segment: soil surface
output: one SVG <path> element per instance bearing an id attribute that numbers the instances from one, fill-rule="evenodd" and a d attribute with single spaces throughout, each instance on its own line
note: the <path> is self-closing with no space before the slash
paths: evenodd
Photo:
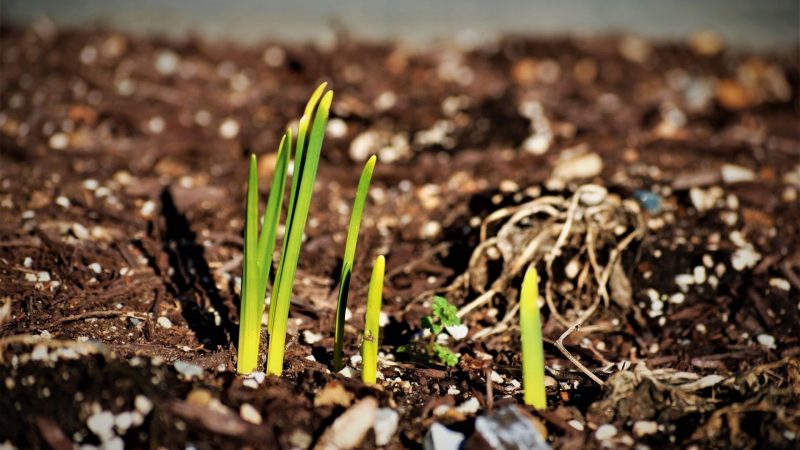
<path id="1" fill-rule="evenodd" d="M 189 38 L 178 42 L 98 30 L 60 30 L 42 22 L 28 29 L 2 26 L 0 90 L 0 386 L 0 446 L 22 448 L 351 448 L 329 440 L 354 435 L 354 448 L 422 448 L 426 433 L 442 439 L 440 424 L 464 435 L 466 448 L 525 448 L 489 444 L 512 426 L 522 426 L 555 448 L 797 448 L 800 444 L 800 64 L 796 51 L 766 55 L 728 49 L 712 35 L 699 35 L 685 43 L 653 43 L 622 35 L 588 39 L 508 37 L 476 48 L 444 43 L 423 52 L 354 40 L 343 34 L 332 48 L 265 43 L 251 46 Z M 245 180 L 249 153 L 260 155 L 262 191 L 267 189 L 280 133 L 298 118 L 309 93 L 323 80 L 336 92 L 292 301 L 286 367 L 283 378 L 235 375 Z M 532 265 L 541 273 L 549 409 L 538 411 L 522 406 L 519 333 L 514 312 L 523 268 Z M 373 153 L 379 157 L 362 225 L 351 289 L 346 349 L 351 365 L 342 375 L 330 372 L 336 292 L 347 223 L 361 165 Z M 387 257 L 380 386 L 361 385 L 358 358 L 368 278 L 376 255 Z M 424 340 L 420 323 L 438 293 L 461 309 L 467 336 L 441 336 L 461 358 L 454 368 L 397 349 Z M 513 420 L 485 420 L 513 410 Z"/>

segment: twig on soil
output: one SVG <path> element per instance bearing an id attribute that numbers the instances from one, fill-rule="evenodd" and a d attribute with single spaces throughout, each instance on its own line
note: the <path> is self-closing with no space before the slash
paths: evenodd
<path id="1" fill-rule="evenodd" d="M 401 274 L 408 274 L 415 267 L 424 262 L 433 256 L 442 252 L 450 247 L 451 243 L 447 242 L 442 242 L 432 247 L 426 251 L 419 257 L 411 260 L 400 266 L 399 266 L 386 273 L 386 279 L 389 280 L 394 277 Z"/>
<path id="2" fill-rule="evenodd" d="M 116 310 L 105 310 L 103 311 L 91 311 L 61 318 L 44 327 L 31 327 L 38 329 L 52 328 L 61 324 L 84 319 L 93 318 L 121 317 L 134 318 L 144 321 L 151 319 L 147 314 L 132 311 Z"/>

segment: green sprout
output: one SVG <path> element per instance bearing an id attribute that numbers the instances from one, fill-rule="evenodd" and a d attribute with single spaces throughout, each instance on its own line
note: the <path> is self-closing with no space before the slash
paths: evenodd
<path id="1" fill-rule="evenodd" d="M 323 83 L 313 93 L 299 122 L 289 203 L 286 219 L 282 253 L 275 280 L 270 306 L 270 312 L 268 320 L 269 343 L 267 363 L 267 373 L 280 376 L 282 372 L 286 333 L 292 289 L 297 267 L 302 240 L 309 209 L 328 117 L 333 95 L 332 90 L 323 94 L 328 84 Z"/>
<path id="2" fill-rule="evenodd" d="M 377 379 L 377 359 L 378 359 L 380 315 L 382 300 L 383 283 L 385 267 L 385 258 L 381 255 L 376 259 L 369 285 L 367 304 L 365 316 L 365 325 L 362 346 L 362 380 L 365 384 L 370 385 L 375 384 Z"/>
<path id="3" fill-rule="evenodd" d="M 354 264 L 354 260 L 361 220 L 372 175 L 377 158 L 373 155 L 367 162 L 361 174 L 358 185 L 351 215 L 346 241 L 341 273 L 336 313 L 333 365 L 334 371 L 339 371 L 343 368 L 342 355 L 344 336 L 344 325 L 351 277 Z"/>
<path id="4" fill-rule="evenodd" d="M 287 173 L 288 162 L 292 139 L 291 132 L 287 131 L 282 138 L 279 147 L 273 178 L 260 234 L 258 236 L 258 185 L 257 160 L 255 154 L 251 155 L 250 162 L 246 206 L 245 233 L 243 264 L 243 275 L 241 295 L 241 317 L 240 321 L 237 371 L 243 374 L 252 372 L 258 364 L 258 352 L 260 344 L 261 326 L 267 282 L 271 266 Z"/>
<path id="5" fill-rule="evenodd" d="M 522 351 L 522 370 L 524 403 L 538 409 L 545 409 L 547 405 L 544 380 L 545 372 L 543 342 L 539 308 L 538 275 L 535 267 L 530 267 L 525 274 L 522 285 L 520 299 L 520 324 Z"/>
<path id="6" fill-rule="evenodd" d="M 435 359 L 444 364 L 450 367 L 457 366 L 460 357 L 445 345 L 436 342 L 437 336 L 448 327 L 461 325 L 461 321 L 457 314 L 458 309 L 447 301 L 444 297 L 438 296 L 434 296 L 431 315 L 423 317 L 421 322 L 423 329 L 430 331 L 430 339 L 426 342 L 416 341 L 398 348 L 398 353 L 408 353 L 414 360 L 430 360 Z"/>
<path id="7" fill-rule="evenodd" d="M 460 319 L 457 314 L 458 310 L 455 306 L 450 304 L 444 297 L 438 296 L 434 296 L 432 308 L 432 315 L 423 317 L 422 322 L 423 328 L 427 328 L 435 335 L 439 335 L 446 326 L 457 326 L 461 324 Z"/>
<path id="8" fill-rule="evenodd" d="M 449 367 L 453 367 L 457 365 L 460 357 L 446 346 L 438 343 L 434 343 L 432 347 L 433 355 L 441 362 Z"/>

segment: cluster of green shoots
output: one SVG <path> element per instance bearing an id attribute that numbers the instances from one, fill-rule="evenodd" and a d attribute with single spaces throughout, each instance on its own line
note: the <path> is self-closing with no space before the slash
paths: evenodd
<path id="1" fill-rule="evenodd" d="M 313 93 L 298 124 L 297 138 L 294 143 L 291 130 L 287 130 L 280 142 L 265 211 L 259 228 L 258 164 L 255 154 L 250 159 L 246 205 L 242 290 L 237 371 L 244 374 L 254 371 L 257 367 L 266 292 L 270 278 L 291 153 L 294 144 L 294 166 L 285 221 L 285 233 L 279 263 L 273 279 L 267 329 L 269 337 L 267 373 L 280 376 L 282 372 L 290 301 L 304 231 L 307 219 L 333 94 L 324 82 Z M 547 408 L 544 381 L 544 358 L 538 298 L 538 274 L 533 266 L 525 273 L 520 296 L 520 324 L 522 347 L 524 402 L 538 409 Z M 344 323 L 361 219 L 376 160 L 374 156 L 367 161 L 359 180 L 346 239 L 338 295 L 334 336 L 333 369 L 338 372 L 343 366 Z M 377 379 L 378 339 L 385 261 L 384 256 L 377 256 L 369 285 L 362 344 L 362 379 L 365 384 L 375 384 Z M 460 358 L 447 346 L 436 342 L 436 337 L 449 327 L 461 325 L 456 308 L 443 297 L 434 296 L 431 315 L 423 317 L 422 328 L 429 330 L 431 339 L 423 345 L 422 353 L 452 368 Z"/>
<path id="2" fill-rule="evenodd" d="M 299 122 L 294 154 L 294 167 L 284 228 L 283 245 L 278 266 L 273 280 L 267 330 L 269 337 L 266 373 L 280 376 L 282 372 L 287 328 L 292 289 L 297 268 L 303 235 L 308 215 L 328 117 L 333 96 L 324 83 L 314 91 Z M 261 321 L 268 282 L 270 278 L 289 165 L 293 142 L 291 130 L 287 130 L 280 142 L 266 207 L 259 230 L 258 166 L 256 156 L 251 155 L 247 189 L 241 305 L 237 371 L 244 374 L 254 371 L 258 365 L 258 355 L 261 338 Z M 368 161 L 361 174 L 347 234 L 338 299 L 335 338 L 334 365 L 336 370 L 341 369 L 345 314 L 360 225 L 369 186 L 376 161 L 374 155 Z M 377 354 L 384 267 L 384 258 L 380 256 L 375 264 L 369 290 L 363 352 L 364 367 L 362 371 L 365 382 L 375 383 L 377 368 Z"/>

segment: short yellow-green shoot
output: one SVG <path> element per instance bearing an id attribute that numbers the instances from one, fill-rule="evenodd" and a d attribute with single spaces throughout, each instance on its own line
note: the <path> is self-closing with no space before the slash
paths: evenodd
<path id="1" fill-rule="evenodd" d="M 519 309 L 522 352 L 523 399 L 525 404 L 532 406 L 537 409 L 543 409 L 547 407 L 544 379 L 544 353 L 539 306 L 538 281 L 538 275 L 535 267 L 531 267 L 527 270 L 522 284 Z"/>
<path id="2" fill-rule="evenodd" d="M 380 315 L 382 303 L 382 296 L 385 265 L 385 258 L 381 255 L 376 259 L 369 285 L 367 304 L 365 316 L 365 324 L 362 345 L 362 381 L 366 384 L 371 385 L 376 383 L 377 379 L 377 366 L 379 342 L 380 320 Z"/>

